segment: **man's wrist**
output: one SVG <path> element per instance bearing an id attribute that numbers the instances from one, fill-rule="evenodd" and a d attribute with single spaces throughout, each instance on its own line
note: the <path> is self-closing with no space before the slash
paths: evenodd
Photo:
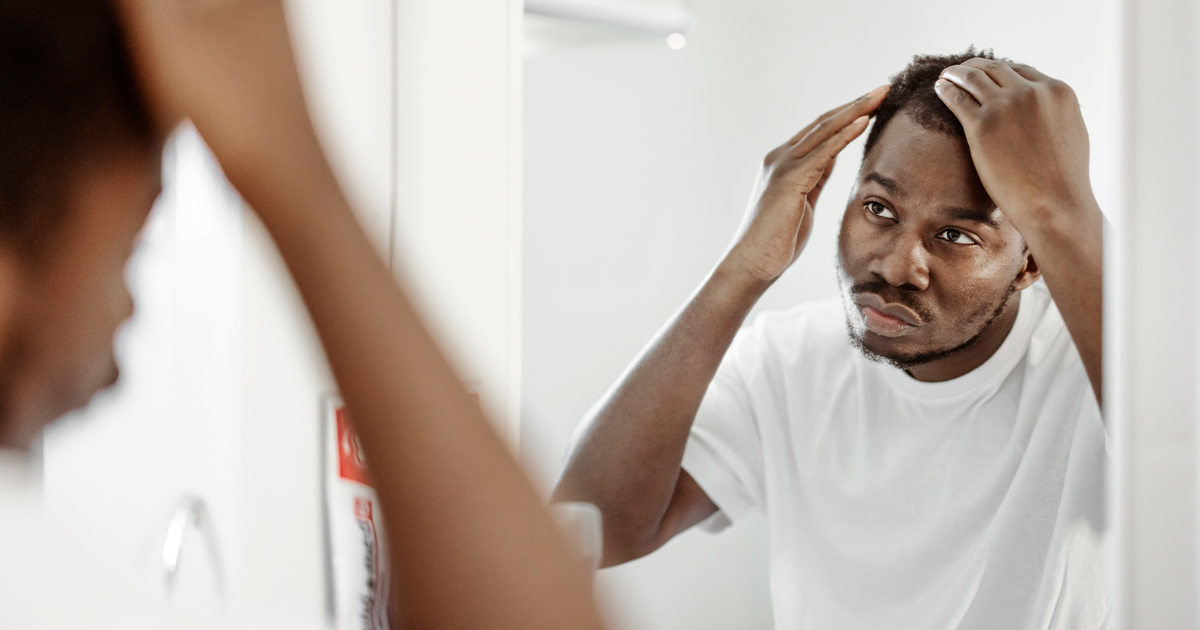
<path id="1" fill-rule="evenodd" d="M 1054 233 L 1102 215 L 1092 190 L 1088 188 L 1077 193 L 1028 199 L 1006 213 L 1010 221 L 1022 234 L 1031 233 Z"/>
<path id="2" fill-rule="evenodd" d="M 713 271 L 706 283 L 710 285 L 723 299 L 738 303 L 748 303 L 751 308 L 773 283 L 775 279 L 765 279 L 761 271 L 744 258 L 731 251 L 721 261 Z"/>
<path id="3" fill-rule="evenodd" d="M 1063 250 L 1080 248 L 1089 249 L 1100 244 L 1103 230 L 1103 214 L 1095 197 L 1090 194 L 1084 198 L 1046 201 L 1029 207 L 1021 215 L 1023 221 L 1019 224 L 1014 221 L 1014 225 L 1028 244 L 1035 257 L 1042 258 L 1048 248 Z"/>

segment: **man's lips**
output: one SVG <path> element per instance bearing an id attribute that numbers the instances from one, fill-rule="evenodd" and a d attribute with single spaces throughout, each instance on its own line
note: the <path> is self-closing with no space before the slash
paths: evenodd
<path id="1" fill-rule="evenodd" d="M 897 337 L 908 333 L 922 325 L 922 321 L 915 311 L 908 307 L 901 304 L 891 303 L 886 303 L 879 295 L 871 293 L 862 293 L 855 296 L 855 301 L 862 315 L 866 327 L 877 334 L 888 337 Z"/>

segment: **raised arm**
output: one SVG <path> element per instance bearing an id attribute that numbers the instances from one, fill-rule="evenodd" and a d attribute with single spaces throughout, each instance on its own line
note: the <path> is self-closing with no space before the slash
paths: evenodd
<path id="1" fill-rule="evenodd" d="M 946 69 L 935 86 L 940 97 L 962 122 L 978 174 L 993 200 L 1026 241 L 1079 352 L 1098 402 L 1102 400 L 1102 364 L 1103 216 L 1094 195 L 1089 176 L 1089 140 L 1079 104 L 1071 87 L 1029 66 L 977 58 Z"/>
<path id="2" fill-rule="evenodd" d="M 882 88 L 825 114 L 766 157 L 748 214 L 732 247 L 693 296 L 646 348 L 595 409 L 554 493 L 554 500 L 586 501 L 599 507 L 604 519 L 604 566 L 622 563 L 649 553 L 680 532 L 714 513 L 718 508 L 681 466 L 688 435 L 706 390 L 741 324 L 762 293 L 798 258 L 811 232 L 814 204 L 833 167 L 836 155 L 866 128 L 869 116 L 887 92 Z"/>
<path id="3" fill-rule="evenodd" d="M 223 0 L 219 1 L 125 0 L 123 6 L 142 77 L 157 112 L 190 117 L 213 150 L 228 177 L 261 218 L 293 276 L 319 334 L 337 382 L 367 452 L 388 528 L 401 628 L 598 629 L 603 626 L 591 597 L 589 577 L 567 548 L 534 490 L 435 346 L 410 304 L 355 220 L 320 149 L 303 101 L 280 0 Z"/>

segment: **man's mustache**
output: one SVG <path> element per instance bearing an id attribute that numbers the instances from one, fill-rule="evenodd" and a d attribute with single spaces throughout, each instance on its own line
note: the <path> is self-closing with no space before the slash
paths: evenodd
<path id="1" fill-rule="evenodd" d="M 880 280 L 856 281 L 850 288 L 851 296 L 863 293 L 871 293 L 880 296 L 885 302 L 901 304 L 910 308 L 920 316 L 922 321 L 927 322 L 933 319 L 933 311 L 923 304 L 917 296 L 917 291 L 895 286 Z"/>

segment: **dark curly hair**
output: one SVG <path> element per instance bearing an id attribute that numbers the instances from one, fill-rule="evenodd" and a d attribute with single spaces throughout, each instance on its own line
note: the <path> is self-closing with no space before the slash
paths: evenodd
<path id="1" fill-rule="evenodd" d="M 934 85 L 945 68 L 962 63 L 973 58 L 997 59 L 990 49 L 978 51 L 972 45 L 964 53 L 956 55 L 916 55 L 908 66 L 890 79 L 891 89 L 874 115 L 875 122 L 867 137 L 864 148 L 864 157 L 869 153 L 878 140 L 887 124 L 900 112 L 908 113 L 915 122 L 925 128 L 965 139 L 965 133 L 959 120 L 940 99 L 935 92 Z"/>
<path id="2" fill-rule="evenodd" d="M 0 238 L 35 251 L 64 215 L 69 178 L 82 163 L 102 156 L 106 151 L 135 142 L 151 142 L 153 135 L 152 123 L 136 81 L 115 7 L 107 0 L 0 0 Z"/>

